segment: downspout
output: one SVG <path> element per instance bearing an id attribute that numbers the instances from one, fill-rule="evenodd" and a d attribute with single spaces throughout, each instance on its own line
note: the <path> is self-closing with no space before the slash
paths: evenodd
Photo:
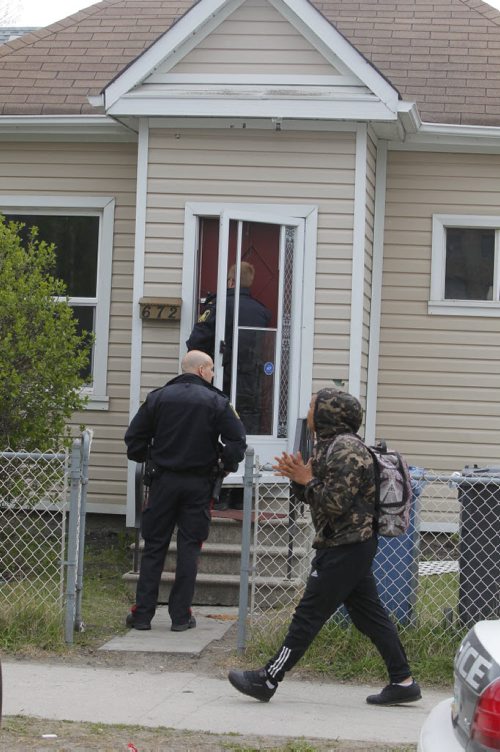
<path id="1" fill-rule="evenodd" d="M 141 378 L 142 342 L 142 322 L 140 316 L 139 301 L 143 295 L 144 282 L 146 215 L 148 168 L 149 120 L 141 117 L 139 125 L 137 171 L 134 265 L 133 298 L 131 344 L 129 416 L 131 420 L 139 408 L 140 400 Z M 127 505 L 126 524 L 129 528 L 135 525 L 135 473 L 136 463 L 128 461 L 127 479 Z"/>
<path id="2" fill-rule="evenodd" d="M 387 141 L 379 141 L 377 145 L 377 157 L 375 181 L 374 234 L 372 268 L 372 288 L 369 349 L 367 394 L 365 420 L 365 440 L 372 445 L 375 441 L 376 431 L 380 335 L 384 247 L 384 237 L 386 202 L 387 159 L 388 147 Z"/>

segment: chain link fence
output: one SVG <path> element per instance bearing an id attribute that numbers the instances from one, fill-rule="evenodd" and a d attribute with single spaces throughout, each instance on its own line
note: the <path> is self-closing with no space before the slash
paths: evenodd
<path id="1" fill-rule="evenodd" d="M 65 640 L 72 643 L 73 624 L 79 619 L 83 570 L 83 542 L 90 434 L 86 431 L 74 441 L 70 451 L 52 452 L 17 452 L 7 449 L 0 452 L 0 611 L 0 619 L 5 631 L 7 624 L 33 623 L 33 629 L 40 620 L 56 621 L 62 627 L 65 615 Z"/>
<path id="2" fill-rule="evenodd" d="M 410 526 L 406 535 L 395 538 L 380 538 L 374 569 L 381 599 L 403 634 L 405 630 L 417 628 L 443 635 L 454 644 L 458 633 L 479 619 L 500 618 L 500 468 L 491 471 L 474 469 L 445 476 L 413 467 L 412 478 L 414 494 Z M 278 627 L 289 619 L 301 594 L 310 569 L 313 531 L 308 508 L 290 495 L 289 485 L 257 465 L 254 478 L 254 521 L 250 559 L 250 624 L 259 628 Z M 347 615 L 341 611 L 335 618 L 348 621 Z"/>

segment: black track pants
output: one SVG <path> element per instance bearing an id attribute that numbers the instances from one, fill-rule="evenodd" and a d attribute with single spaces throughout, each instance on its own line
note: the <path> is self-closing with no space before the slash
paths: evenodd
<path id="1" fill-rule="evenodd" d="M 165 559 L 174 529 L 177 524 L 177 559 L 175 581 L 170 594 L 168 606 L 172 622 L 179 624 L 189 620 L 201 546 L 208 536 L 211 518 L 210 513 L 211 481 L 209 477 L 194 476 L 187 473 L 173 473 L 166 471 L 151 486 L 148 505 L 142 516 L 141 529 L 144 545 L 136 594 L 136 617 L 138 621 L 149 621 L 154 615 L 157 603 L 160 581 Z"/>
<path id="2" fill-rule="evenodd" d="M 411 675 L 406 655 L 397 631 L 380 601 L 371 567 L 378 540 L 374 537 L 368 541 L 319 550 L 314 559 L 304 593 L 296 609 L 282 647 L 265 667 L 271 678 L 278 681 L 300 660 L 321 628 L 341 604 L 345 604 L 353 623 L 359 631 L 368 636 L 380 653 L 386 665 L 391 682 L 400 682 Z"/>

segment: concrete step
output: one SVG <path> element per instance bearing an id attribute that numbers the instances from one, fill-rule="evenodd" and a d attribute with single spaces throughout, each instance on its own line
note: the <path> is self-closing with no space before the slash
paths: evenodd
<path id="1" fill-rule="evenodd" d="M 207 574 L 199 573 L 197 579 L 193 601 L 193 605 L 206 605 L 237 606 L 239 602 L 240 578 L 235 575 Z M 284 605 L 289 605 L 290 601 L 302 592 L 305 583 L 300 579 L 296 578 L 287 579 L 268 577 L 256 577 L 255 581 L 258 597 L 255 604 L 259 607 L 259 601 L 265 604 L 266 608 L 274 608 Z M 167 603 L 174 576 L 173 572 L 163 572 L 160 585 L 158 603 Z M 135 593 L 138 574 L 133 572 L 129 572 L 122 576 L 124 581 L 131 592 Z"/>
<path id="2" fill-rule="evenodd" d="M 259 537 L 267 545 L 282 545 L 288 541 L 289 531 L 293 532 L 294 542 L 298 547 L 309 548 L 311 543 L 311 526 L 308 520 L 301 518 L 292 524 L 286 516 L 277 516 L 273 513 L 261 514 L 259 523 L 260 531 Z M 242 526 L 242 512 L 234 511 L 213 513 L 209 537 L 209 543 L 241 544 Z M 251 530 L 251 540 L 253 540 L 254 532 L 254 525 L 252 521 Z M 175 540 L 175 532 L 171 540 Z"/>
<path id="3" fill-rule="evenodd" d="M 295 547 L 290 551 L 287 546 L 260 546 L 256 566 L 256 573 L 274 577 L 287 577 L 290 572 L 294 576 L 299 576 L 304 569 L 304 560 L 308 555 L 308 549 Z M 210 540 L 204 544 L 200 557 L 199 568 L 199 573 L 230 575 L 239 575 L 241 566 L 241 544 L 213 543 Z M 165 562 L 164 570 L 174 572 L 176 566 L 177 544 L 172 540 Z M 251 566 L 253 561 L 253 549 L 251 546 L 250 560 Z M 140 552 L 142 552 L 144 544 L 141 540 Z"/>

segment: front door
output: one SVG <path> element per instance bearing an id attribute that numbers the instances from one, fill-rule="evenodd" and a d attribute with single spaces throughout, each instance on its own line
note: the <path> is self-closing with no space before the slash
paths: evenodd
<path id="1" fill-rule="evenodd" d="M 300 367 L 304 230 L 304 220 L 293 216 L 225 210 L 219 217 L 198 216 L 198 247 L 196 275 L 196 316 L 201 319 L 208 309 L 215 308 L 215 338 L 213 344 L 215 371 L 214 383 L 228 395 L 245 425 L 249 444 L 253 446 L 262 464 L 271 462 L 276 454 L 292 448 L 297 418 L 299 414 Z"/>

